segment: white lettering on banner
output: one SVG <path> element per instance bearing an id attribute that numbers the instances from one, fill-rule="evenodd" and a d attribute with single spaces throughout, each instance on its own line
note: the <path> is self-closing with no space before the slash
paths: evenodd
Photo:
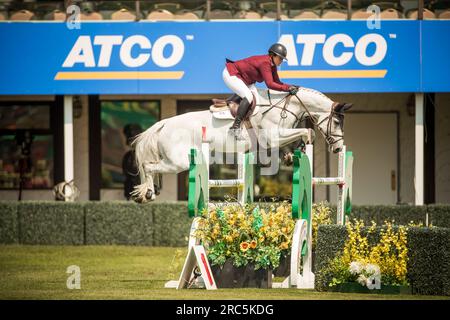
<path id="1" fill-rule="evenodd" d="M 298 65 L 298 61 L 294 42 L 293 35 L 289 34 L 286 34 L 281 36 L 278 42 L 283 44 L 286 46 L 287 50 L 287 54 L 286 59 L 288 60 L 288 64 L 291 65 Z"/>
<path id="2" fill-rule="evenodd" d="M 183 41 L 178 37 L 174 35 L 166 35 L 159 38 L 152 44 L 148 38 L 142 35 L 134 35 L 129 37 L 124 40 L 123 36 L 113 35 L 95 36 L 92 45 L 91 36 L 79 36 L 65 60 L 62 66 L 66 68 L 70 68 L 79 63 L 87 67 L 109 67 L 114 46 L 120 46 L 119 57 L 121 62 L 126 66 L 132 68 L 141 67 L 151 59 L 153 63 L 160 67 L 170 67 L 174 66 L 180 62 L 184 55 L 185 50 Z M 100 46 L 100 52 L 97 65 L 95 58 L 93 45 L 99 46 Z M 132 56 L 132 51 L 135 46 L 139 47 L 141 52 L 136 56 Z M 168 52 L 168 45 L 172 49 L 168 57 L 163 54 Z"/>
<path id="3" fill-rule="evenodd" d="M 72 67 L 76 63 L 82 63 L 86 67 L 95 67 L 95 62 L 93 50 L 90 38 L 90 36 L 80 36 L 77 40 L 69 54 L 63 64 L 63 67 Z"/>
<path id="4" fill-rule="evenodd" d="M 109 66 L 110 62 L 110 58 L 112 53 L 113 45 L 118 45 L 122 44 L 123 36 L 96 36 L 94 40 L 94 44 L 96 45 L 100 45 L 101 47 L 100 55 L 98 63 L 99 68 L 100 67 L 105 67 Z"/>
<path id="5" fill-rule="evenodd" d="M 366 66 L 370 66 L 375 65 L 379 63 L 383 60 L 386 55 L 387 51 L 387 43 L 385 39 L 381 35 L 377 34 L 367 34 L 359 39 L 356 45 L 355 52 L 355 56 L 358 62 Z M 370 57 L 366 56 L 367 48 L 370 43 L 376 43 L 376 48 L 375 53 Z"/>
<path id="6" fill-rule="evenodd" d="M 348 63 L 354 57 L 361 65 L 368 66 L 373 66 L 378 64 L 385 58 L 387 51 L 387 43 L 384 37 L 375 33 L 363 35 L 356 43 L 348 34 L 333 34 L 327 38 L 325 34 L 297 34 L 296 44 L 303 44 L 303 49 L 301 53 L 300 66 L 313 66 L 316 49 L 320 44 L 323 44 L 322 51 L 323 57 L 326 63 L 332 66 L 342 66 Z M 279 42 L 285 45 L 288 51 L 287 56 L 289 66 L 299 66 L 298 54 L 293 35 L 289 34 L 284 34 L 279 38 Z M 338 56 L 335 55 L 335 49 L 337 45 L 342 46 L 347 49 Z M 375 44 L 375 52 L 370 56 L 367 55 L 367 50 L 370 44 Z"/>
<path id="7" fill-rule="evenodd" d="M 325 34 L 318 34 L 300 35 L 300 33 L 297 37 L 297 43 L 304 44 L 304 48 L 302 57 L 301 61 L 301 65 L 310 66 L 312 65 L 316 44 L 321 44 L 325 42 L 326 36 Z"/>
<path id="8" fill-rule="evenodd" d="M 155 43 L 152 53 L 153 55 L 153 60 L 155 64 L 161 67 L 170 67 L 176 65 L 182 58 L 184 54 L 184 43 L 179 37 L 171 35 L 161 36 Z M 164 57 L 163 52 L 167 45 L 172 45 L 172 54 L 167 58 Z"/>
<path id="9" fill-rule="evenodd" d="M 351 52 L 344 52 L 338 57 L 334 56 L 334 51 L 335 47 L 338 43 L 342 43 L 345 48 L 353 48 L 354 44 L 353 40 L 348 35 L 342 34 L 337 34 L 328 38 L 324 45 L 323 50 L 323 54 L 325 61 L 334 66 L 341 66 L 349 62 L 353 55 Z"/>
<path id="10" fill-rule="evenodd" d="M 131 57 L 131 53 L 133 46 L 138 45 L 142 49 L 150 49 L 151 45 L 150 41 L 145 37 L 140 35 L 136 35 L 128 38 L 124 41 L 120 49 L 120 61 L 128 67 L 139 67 L 143 65 L 148 61 L 150 57 L 150 53 L 141 53 L 135 58 Z"/>

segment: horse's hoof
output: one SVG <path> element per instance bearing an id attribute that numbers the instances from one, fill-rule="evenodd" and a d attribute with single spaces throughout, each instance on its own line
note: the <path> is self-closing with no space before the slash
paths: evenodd
<path id="1" fill-rule="evenodd" d="M 140 197 L 132 197 L 132 200 L 137 203 L 140 204 L 144 202 L 144 199 Z"/>
<path id="2" fill-rule="evenodd" d="M 153 191 L 149 189 L 146 194 L 145 196 L 146 200 L 152 201 L 155 200 L 155 195 Z"/>
<path id="3" fill-rule="evenodd" d="M 160 188 L 156 185 L 154 185 L 155 195 L 159 196 L 160 194 Z"/>
<path id="4" fill-rule="evenodd" d="M 285 165 L 290 166 L 293 164 L 293 153 L 291 152 L 287 153 L 284 153 L 283 160 Z"/>

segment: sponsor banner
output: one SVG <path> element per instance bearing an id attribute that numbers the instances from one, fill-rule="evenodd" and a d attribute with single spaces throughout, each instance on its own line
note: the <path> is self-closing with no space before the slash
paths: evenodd
<path id="1" fill-rule="evenodd" d="M 450 92 L 450 21 L 437 21 L 426 20 L 421 21 L 422 41 L 422 64 L 421 87 L 423 92 Z"/>
<path id="2" fill-rule="evenodd" d="M 379 29 L 370 29 L 366 21 L 310 21 L 299 23 L 286 21 L 281 23 L 280 41 L 286 44 L 289 52 L 288 61 L 280 75 L 287 81 L 294 82 L 307 87 L 317 88 L 325 92 L 414 92 L 420 90 L 420 59 L 419 24 L 415 21 L 380 21 Z"/>
<path id="3" fill-rule="evenodd" d="M 79 29 L 71 29 L 63 22 L 10 22 L 0 23 L 0 40 L 2 44 L 0 64 L 0 94 L 214 94 L 231 92 L 223 83 L 222 74 L 226 58 L 237 60 L 253 55 L 264 54 L 273 42 L 283 42 L 288 49 L 288 60 L 280 66 L 280 75 L 283 82 L 314 88 L 324 92 L 419 92 L 424 88 L 428 91 L 450 91 L 448 78 L 448 43 L 440 39 L 449 34 L 450 21 L 420 21 L 401 20 L 397 21 L 381 21 L 378 29 L 364 21 L 279 21 L 158 22 L 82 22 Z M 423 56 L 421 61 L 421 30 L 423 35 L 430 34 L 422 43 Z M 421 74 L 421 62 L 428 66 Z M 447 77 L 444 84 L 437 77 Z M 447 68 L 438 67 L 442 62 Z"/>

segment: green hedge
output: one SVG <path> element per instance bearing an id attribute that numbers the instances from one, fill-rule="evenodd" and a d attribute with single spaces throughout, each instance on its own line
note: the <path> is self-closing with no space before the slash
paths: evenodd
<path id="1" fill-rule="evenodd" d="M 346 228 L 338 225 L 319 225 L 317 236 L 317 240 L 314 260 L 315 280 L 315 288 L 319 291 L 325 291 L 329 290 L 328 284 L 330 283 L 332 279 L 322 271 L 328 265 L 329 261 L 335 257 L 337 253 L 343 250 L 347 236 Z"/>
<path id="2" fill-rule="evenodd" d="M 186 246 L 188 242 L 189 231 L 192 223 L 192 219 L 188 217 L 187 210 L 187 202 L 175 202 L 171 203 L 155 203 L 154 205 L 154 246 Z"/>
<path id="3" fill-rule="evenodd" d="M 428 204 L 427 209 L 429 216 L 429 223 L 430 223 L 434 226 L 446 228 L 450 228 L 450 205 L 436 204 L 434 205 L 429 205 Z"/>
<path id="4" fill-rule="evenodd" d="M 408 278 L 414 294 L 445 295 L 450 295 L 450 229 L 444 228 L 424 228 L 412 227 L 408 229 Z M 332 280 L 323 271 L 330 260 L 335 257 L 338 252 L 342 252 L 347 236 L 347 231 L 344 226 L 332 225 L 319 225 L 315 262 L 316 289 L 320 291 L 325 291 L 330 288 L 326 285 Z"/>
<path id="5" fill-rule="evenodd" d="M 43 201 L 27 201 L 25 202 L 20 202 L 18 206 L 18 215 L 20 234 L 20 242 L 24 244 L 80 245 L 84 243 L 84 211 L 82 203 L 70 203 Z"/>
<path id="6" fill-rule="evenodd" d="M 106 201 L 78 202 L 72 203 L 48 201 L 0 201 L 0 243 L 7 244 L 12 243 L 35 244 L 116 244 L 166 246 L 184 246 L 187 242 L 190 224 L 192 220 L 187 216 L 187 202 L 168 202 L 144 204 L 122 201 Z M 372 219 L 380 224 L 385 220 L 395 220 L 397 224 L 406 224 L 411 221 L 425 223 L 427 212 L 429 221 L 433 226 L 450 227 L 450 205 L 433 205 L 417 207 L 416 206 L 353 206 L 352 218 L 358 218 L 364 220 L 368 225 Z M 262 207 L 266 208 L 280 203 L 257 203 Z M 331 206 L 333 213 L 336 209 L 335 205 Z"/>
<path id="7" fill-rule="evenodd" d="M 352 212 L 350 215 L 351 218 L 356 218 L 361 219 L 368 225 L 373 219 L 379 226 L 386 220 L 395 220 L 395 224 L 400 225 L 406 225 L 412 221 L 416 224 L 420 222 L 424 225 L 426 225 L 427 215 L 428 213 L 428 223 L 437 227 L 450 228 L 450 205 L 440 204 L 435 204 L 431 205 L 422 206 L 400 205 L 376 205 L 366 206 L 356 205 L 352 206 Z"/>
<path id="8" fill-rule="evenodd" d="M 450 295 L 450 229 L 444 228 L 410 228 L 408 232 L 408 246 L 409 252 L 408 275 L 414 292 L 420 294 L 429 294 Z"/>
<path id="9" fill-rule="evenodd" d="M 138 204 L 131 202 L 121 201 L 113 202 L 91 202 L 85 204 L 85 212 L 86 226 L 85 224 L 86 236 L 85 243 L 89 245 L 109 244 L 126 245 L 142 245 L 153 246 L 153 233 L 154 229 L 153 212 L 154 206 L 146 204 Z"/>
<path id="10" fill-rule="evenodd" d="M 360 205 L 353 205 L 350 217 L 353 218 L 362 219 L 366 225 L 370 225 L 371 221 L 375 221 L 378 225 L 382 225 L 386 221 L 395 220 L 395 225 L 408 225 L 412 221 L 417 224 L 418 223 L 426 224 L 426 220 L 427 206 L 394 205 L 368 205 L 364 206 Z M 447 206 L 447 212 L 450 212 L 450 206 Z"/>
<path id="11" fill-rule="evenodd" d="M 18 208 L 18 202 L 12 201 L 0 201 L 0 243 L 5 244 L 17 244 L 20 242 L 19 237 L 19 232 L 18 211 L 17 206 Z"/>

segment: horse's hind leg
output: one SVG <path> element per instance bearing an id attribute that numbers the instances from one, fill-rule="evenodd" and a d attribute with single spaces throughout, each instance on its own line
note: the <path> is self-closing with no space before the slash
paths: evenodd
<path id="1" fill-rule="evenodd" d="M 179 161 L 173 162 L 169 161 L 168 159 L 164 159 L 157 163 L 153 163 L 147 162 L 143 164 L 144 174 L 146 180 L 139 186 L 135 187 L 135 191 L 133 191 L 134 198 L 139 202 L 144 202 L 148 200 L 152 201 L 155 200 L 155 195 L 159 195 L 159 190 L 155 190 L 161 185 L 157 182 L 159 176 L 163 173 L 178 173 L 187 170 L 189 167 L 189 163 L 187 155 L 185 159 L 176 159 Z"/>
<path id="2" fill-rule="evenodd" d="M 185 158 L 186 159 L 176 159 L 176 161 L 171 161 L 168 159 L 162 159 L 160 162 L 156 163 L 150 163 L 148 162 L 144 163 L 144 167 L 145 173 L 150 173 L 154 174 L 159 173 L 178 173 L 186 170 L 189 169 L 189 159 L 187 154 Z"/>

